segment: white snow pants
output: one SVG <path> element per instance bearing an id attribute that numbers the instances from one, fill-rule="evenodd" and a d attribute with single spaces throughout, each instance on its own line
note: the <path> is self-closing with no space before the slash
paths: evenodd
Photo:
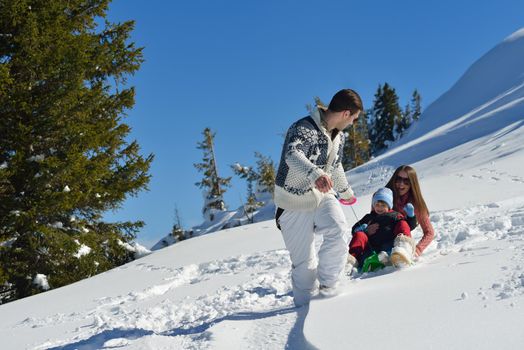
<path id="1" fill-rule="evenodd" d="M 347 259 L 350 230 L 339 202 L 333 195 L 325 195 L 318 208 L 313 211 L 301 211 L 285 210 L 278 220 L 286 247 L 290 254 L 292 265 L 292 270 L 291 274 L 294 299 L 295 306 L 301 306 L 309 302 L 316 288 L 317 278 L 320 285 L 331 287 L 336 284 L 344 268 Z M 315 233 L 322 235 L 323 241 L 318 252 L 318 262 L 315 249 L 314 237 Z"/>

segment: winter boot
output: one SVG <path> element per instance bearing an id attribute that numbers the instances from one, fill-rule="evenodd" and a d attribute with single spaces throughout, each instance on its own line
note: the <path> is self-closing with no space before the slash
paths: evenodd
<path id="1" fill-rule="evenodd" d="M 353 255 L 349 254 L 348 253 L 347 261 L 346 265 L 344 270 L 345 270 L 346 275 L 349 276 L 356 274 L 358 272 L 357 268 L 359 264 L 357 260 Z"/>
<path id="2" fill-rule="evenodd" d="M 352 255 L 350 254 L 348 254 L 346 267 L 350 270 L 354 267 L 358 267 L 358 262 L 356 258 Z"/>
<path id="3" fill-rule="evenodd" d="M 319 290 L 319 295 L 322 297 L 326 298 L 330 298 L 335 296 L 339 294 L 339 290 L 338 285 L 331 286 L 321 285 L 320 285 Z"/>
<path id="4" fill-rule="evenodd" d="M 385 266 L 391 265 L 390 258 L 387 252 L 385 251 L 380 251 L 378 254 L 378 260 Z"/>
<path id="5" fill-rule="evenodd" d="M 394 241 L 394 245 L 391 254 L 391 262 L 395 267 L 399 267 L 406 266 L 410 265 L 415 251 L 415 245 L 414 241 L 411 237 L 401 234 L 396 237 Z"/>

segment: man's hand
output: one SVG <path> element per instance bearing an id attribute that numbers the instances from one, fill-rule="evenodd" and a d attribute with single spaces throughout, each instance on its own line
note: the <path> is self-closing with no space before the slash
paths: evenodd
<path id="1" fill-rule="evenodd" d="M 332 189 L 333 185 L 333 183 L 330 177 L 326 175 L 322 175 L 315 181 L 315 185 L 318 190 L 323 193 L 327 193 L 328 192 Z"/>

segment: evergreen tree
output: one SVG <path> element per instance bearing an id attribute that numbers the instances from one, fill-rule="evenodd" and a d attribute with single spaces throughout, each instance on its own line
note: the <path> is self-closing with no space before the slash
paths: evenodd
<path id="1" fill-rule="evenodd" d="M 255 170 L 251 167 L 243 166 L 238 163 L 231 166 L 236 176 L 237 174 L 241 179 L 246 179 L 247 183 L 247 204 L 250 209 L 245 211 L 249 212 L 253 212 L 258 207 L 255 193 L 253 184 L 258 180 L 259 176 Z"/>
<path id="2" fill-rule="evenodd" d="M 270 157 L 267 157 L 258 152 L 255 152 L 255 156 L 257 159 L 257 172 L 258 176 L 257 181 L 257 193 L 267 193 L 274 194 L 276 172 L 275 169 L 275 165 L 273 161 Z"/>
<path id="3" fill-rule="evenodd" d="M 397 135 L 399 139 L 412 124 L 414 122 L 418 120 L 421 114 L 421 97 L 416 89 L 415 89 L 412 95 L 410 102 L 406 104 L 401 118 L 396 126 Z"/>
<path id="4" fill-rule="evenodd" d="M 17 298 L 37 293 L 40 289 L 34 282 L 37 274 L 45 274 L 51 288 L 62 286 L 115 267 L 132 259 L 132 254 L 124 248 L 126 242 L 130 242 L 143 223 L 139 221 L 112 223 L 103 221 L 103 213 L 119 207 L 126 198 L 146 188 L 150 177 L 148 172 L 153 156 L 141 157 L 138 142 L 127 140 L 131 128 L 123 122 L 125 114 L 134 104 L 134 87 L 126 87 L 126 78 L 138 70 L 142 61 L 142 50 L 128 40 L 135 24 L 131 21 L 113 24 L 105 20 L 110 0 L 68 0 L 36 1 L 2 0 L 0 4 L 0 240 L 0 285 L 11 287 Z M 79 253 L 82 246 L 88 246 L 89 254 Z"/>
<path id="5" fill-rule="evenodd" d="M 405 108 L 396 124 L 396 139 L 399 139 L 411 125 L 413 121 L 412 111 L 410 105 L 406 104 Z"/>
<path id="6" fill-rule="evenodd" d="M 177 206 L 175 204 L 175 222 L 173 226 L 171 234 L 177 243 L 178 242 L 186 239 L 186 235 L 184 230 L 183 230 L 179 213 Z"/>
<path id="7" fill-rule="evenodd" d="M 230 186 L 231 177 L 225 178 L 221 178 L 218 174 L 217 164 L 214 152 L 214 141 L 215 133 L 212 133 L 209 128 L 205 128 L 203 132 L 204 137 L 204 141 L 198 143 L 197 148 L 203 150 L 204 154 L 203 161 L 194 165 L 197 170 L 203 172 L 204 178 L 199 182 L 195 184 L 204 190 L 204 199 L 203 214 L 205 219 L 213 221 L 216 213 L 216 211 L 225 211 L 226 209 L 225 203 L 223 199 L 223 195 L 226 191 L 226 187 Z"/>
<path id="8" fill-rule="evenodd" d="M 256 198 L 258 196 L 264 193 L 269 193 L 273 195 L 275 183 L 275 168 L 274 163 L 270 158 L 265 156 L 258 152 L 254 152 L 257 159 L 256 163 L 257 169 L 253 169 L 253 167 L 243 166 L 241 164 L 237 163 L 231 166 L 235 174 L 242 178 L 247 180 L 247 184 L 248 198 L 252 196 Z M 256 191 L 254 188 L 253 184 L 256 184 Z"/>
<path id="9" fill-rule="evenodd" d="M 231 166 L 235 174 L 247 181 L 247 202 L 244 206 L 247 213 L 251 213 L 265 204 L 265 202 L 260 198 L 266 197 L 263 195 L 267 193 L 272 195 L 274 191 L 275 181 L 275 171 L 274 162 L 269 157 L 263 156 L 260 152 L 255 152 L 255 156 L 257 159 L 257 168 L 255 171 L 253 167 L 243 166 L 241 164 L 237 163 Z M 254 188 L 254 184 L 256 184 L 256 191 Z"/>
<path id="10" fill-rule="evenodd" d="M 395 128 L 402 116 L 398 102 L 398 97 L 394 88 L 390 87 L 388 83 L 385 83 L 383 87 L 380 84 L 375 95 L 372 109 L 369 112 L 370 116 L 369 125 L 368 124 L 371 145 L 372 147 L 372 154 L 375 155 L 387 147 L 389 143 L 395 140 L 396 132 Z"/>
<path id="11" fill-rule="evenodd" d="M 346 141 L 344 145 L 344 156 L 342 162 L 344 169 L 347 170 L 358 166 L 367 162 L 370 158 L 370 143 L 368 135 L 367 120 L 367 113 L 363 110 L 353 125 L 348 126 L 344 131 L 346 137 Z"/>
<path id="12" fill-rule="evenodd" d="M 327 106 L 317 95 L 315 98 L 314 96 L 315 105 L 318 107 L 327 108 Z"/>
<path id="13" fill-rule="evenodd" d="M 379 116 L 383 107 L 381 104 L 381 97 L 383 93 L 382 85 L 380 83 L 374 96 L 373 105 L 370 109 L 367 110 L 368 120 L 368 133 L 371 145 L 371 153 L 374 155 L 376 151 L 375 151 L 378 147 L 377 142 L 380 132 L 381 127 L 378 127 L 380 123 L 377 119 Z"/>
<path id="14" fill-rule="evenodd" d="M 418 121 L 420 117 L 421 113 L 421 97 L 417 90 L 415 89 L 412 95 L 412 97 L 410 102 L 412 114 L 412 120 L 414 121 Z"/>
<path id="15" fill-rule="evenodd" d="M 315 108 L 319 108 L 317 107 L 324 108 L 328 108 L 318 96 L 315 96 L 314 99 L 314 104 Z M 312 104 L 308 103 L 305 106 L 307 111 L 310 112 L 311 112 L 313 108 L 314 108 Z"/>

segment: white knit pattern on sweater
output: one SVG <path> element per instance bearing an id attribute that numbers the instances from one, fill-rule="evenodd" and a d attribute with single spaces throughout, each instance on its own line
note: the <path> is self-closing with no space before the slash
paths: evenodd
<path id="1" fill-rule="evenodd" d="M 340 131 L 332 141 L 327 131 L 322 125 L 320 119 L 320 113 L 318 109 L 313 109 L 310 117 L 304 118 L 294 123 L 288 130 L 276 178 L 275 189 L 275 203 L 279 208 L 294 210 L 315 210 L 325 195 L 315 188 L 314 183 L 319 177 L 325 174 L 332 178 L 334 185 L 334 189 L 343 199 L 349 199 L 354 195 L 347 181 L 341 162 L 344 139 L 344 134 Z"/>

